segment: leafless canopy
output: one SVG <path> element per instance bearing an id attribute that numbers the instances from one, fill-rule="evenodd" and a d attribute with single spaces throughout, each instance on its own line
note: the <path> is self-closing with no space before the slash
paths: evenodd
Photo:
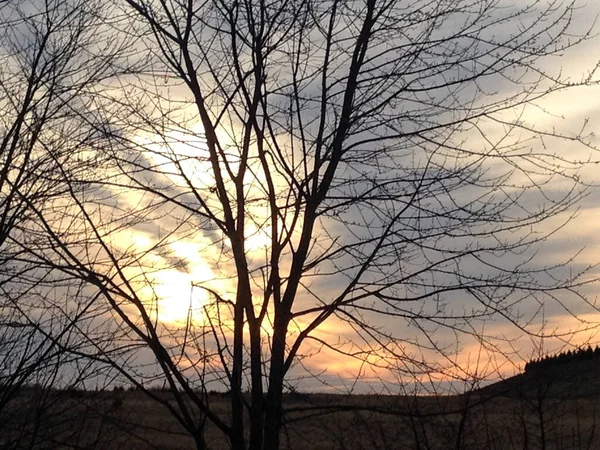
<path id="1" fill-rule="evenodd" d="M 78 120 L 103 137 L 102 147 L 90 145 L 81 162 L 95 165 L 87 172 L 61 171 L 69 202 L 60 218 L 32 205 L 41 229 L 54 246 L 30 252 L 30 259 L 88 284 L 85 296 L 96 296 L 112 315 L 109 324 L 94 332 L 112 334 L 114 354 L 96 347 L 90 356 L 111 366 L 137 385 L 156 368 L 178 400 L 168 408 L 205 449 L 204 427 L 208 420 L 229 438 L 232 448 L 277 449 L 283 416 L 282 397 L 284 390 L 320 373 L 306 358 L 319 353 L 355 361 L 382 377 L 434 370 L 433 351 L 448 357 L 448 336 L 474 337 L 492 347 L 499 341 L 481 331 L 487 319 L 501 319 L 526 333 L 535 333 L 536 312 L 550 302 L 561 307 L 569 296 L 585 303 L 577 290 L 587 269 L 565 276 L 567 260 L 553 265 L 535 260 L 535 248 L 563 224 L 585 192 L 576 173 L 592 146 L 581 123 L 576 131 L 545 129 L 530 120 L 530 110 L 556 91 L 593 82 L 593 69 L 584 79 L 567 79 L 547 65 L 548 56 L 560 55 L 590 36 L 585 30 L 572 30 L 573 4 L 558 1 L 505 3 L 498 0 L 278 1 L 166 1 L 126 0 L 103 26 L 117 40 L 128 43 L 128 56 L 112 66 L 122 74 L 95 86 L 92 119 L 89 104 L 77 104 Z M 231 410 L 225 415 L 211 408 L 205 391 L 224 385 L 231 391 Z M 141 347 L 147 352 L 134 361 L 127 352 Z M 178 320 L 162 320 L 183 304 Z M 567 143 L 571 154 L 556 151 Z M 246 431 L 244 409 L 251 413 Z M 546 223 L 560 215 L 560 225 Z"/>
<path id="2" fill-rule="evenodd" d="M 65 175 L 81 177 L 89 171 L 94 158 L 81 153 L 97 146 L 104 137 L 93 125 L 94 109 L 91 100 L 94 85 L 114 74 L 113 64 L 119 61 L 120 49 L 102 42 L 100 31 L 106 25 L 100 16 L 99 3 L 92 1 L 23 1 L 0 2 L 0 436 L 0 445 L 4 448 L 33 448 L 41 442 L 58 439 L 57 428 L 64 418 L 52 397 L 52 388 L 80 387 L 99 375 L 93 362 L 81 359 L 76 352 L 87 345 L 82 333 L 97 316 L 107 311 L 93 301 L 97 296 L 80 301 L 86 285 L 83 280 L 66 277 L 36 257 L 36 253 L 47 255 L 55 245 L 40 226 L 40 217 L 58 226 L 61 220 L 70 220 L 64 209 L 69 197 L 69 186 L 64 183 Z M 25 402 L 18 397 L 24 388 L 35 394 Z"/>

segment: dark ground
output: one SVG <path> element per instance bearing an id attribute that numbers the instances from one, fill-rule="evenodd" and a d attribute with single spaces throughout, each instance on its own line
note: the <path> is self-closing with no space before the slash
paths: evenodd
<path id="1" fill-rule="evenodd" d="M 600 432 L 596 422 L 600 412 L 600 364 L 589 364 L 543 373 L 527 373 L 467 394 L 452 396 L 347 396 L 320 394 L 287 394 L 285 401 L 285 425 L 282 431 L 282 449 L 332 449 L 349 450 L 376 449 L 454 450 L 569 449 L 600 449 Z M 183 449 L 196 448 L 194 442 L 163 405 L 157 403 L 142 392 L 120 390 L 100 392 L 68 391 L 51 391 L 27 388 L 0 413 L 0 449 L 33 448 L 39 449 L 72 448 L 103 449 Z M 205 436 L 210 449 L 227 449 L 227 442 L 214 427 L 207 423 Z M 212 393 L 208 398 L 215 411 L 226 418 L 229 407 L 227 394 Z M 159 398 L 176 405 L 171 393 L 154 391 Z"/>

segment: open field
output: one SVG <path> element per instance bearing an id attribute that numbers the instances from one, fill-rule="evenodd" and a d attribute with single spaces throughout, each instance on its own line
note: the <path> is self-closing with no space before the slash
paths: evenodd
<path id="1" fill-rule="evenodd" d="M 285 425 L 282 431 L 282 449 L 345 449 L 349 450 L 386 449 L 487 449 L 491 450 L 514 449 L 600 449 L 600 433 L 595 422 L 600 410 L 600 398 L 596 396 L 562 399 L 547 390 L 532 391 L 526 396 L 514 392 L 488 399 L 480 392 L 456 396 L 419 397 L 391 396 L 345 396 L 318 394 L 287 395 L 286 402 Z M 41 448 L 152 449 L 170 450 L 195 448 L 194 441 L 170 414 L 166 406 L 162 406 L 139 391 L 83 392 L 37 392 L 31 389 L 13 402 L 3 418 L 2 448 Z M 228 445 L 218 430 L 206 422 L 205 437 L 210 449 L 227 449 Z M 216 411 L 226 417 L 229 409 L 229 398 L 223 394 L 210 394 L 208 398 Z M 44 402 L 47 406 L 43 415 L 27 414 Z M 154 392 L 161 399 L 173 404 L 170 393 Z M 204 420 L 198 414 L 198 423 Z"/>

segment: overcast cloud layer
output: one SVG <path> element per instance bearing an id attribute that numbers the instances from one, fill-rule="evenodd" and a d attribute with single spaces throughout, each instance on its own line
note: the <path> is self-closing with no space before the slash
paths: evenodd
<path id="1" fill-rule="evenodd" d="M 190 118 L 188 136 L 170 133 L 163 142 L 146 132 L 130 136 L 134 151 L 120 154 L 134 164 L 150 187 L 180 201 L 179 205 L 156 210 L 152 220 L 143 220 L 111 235 L 111 244 L 123 251 L 133 249 L 146 253 L 143 260 L 132 259 L 130 277 L 146 284 L 143 296 L 159 296 L 158 309 L 165 308 L 163 318 L 168 322 L 187 321 L 188 305 L 201 317 L 203 303 L 209 296 L 195 288 L 204 283 L 234 299 L 232 260 L 222 256 L 228 249 L 220 231 L 205 225 L 205 220 L 194 216 L 179 230 L 178 223 L 187 214 L 182 205 L 195 205 L 196 199 L 177 184 L 182 178 L 153 172 L 180 170 L 164 149 L 175 150 L 177 157 L 188 159 L 185 169 L 210 202 L 218 204 L 208 164 L 193 155 L 204 150 L 204 144 L 189 141 L 203 134 Z M 596 282 L 580 288 L 586 299 L 560 294 L 556 296 L 523 297 L 516 327 L 513 318 L 487 317 L 462 325 L 468 332 L 458 336 L 451 327 L 384 316 L 371 317 L 372 325 L 390 331 L 407 350 L 406 357 L 423 358 L 449 368 L 446 374 L 458 378 L 510 375 L 522 369 L 527 358 L 569 346 L 599 343 L 600 312 L 595 307 L 596 298 L 600 298 L 600 283 Z M 549 137 L 543 141 L 547 153 L 588 162 L 576 176 L 587 191 L 575 208 L 561 213 L 534 230 L 541 235 L 556 230 L 542 243 L 524 254 L 489 255 L 488 266 L 475 258 L 461 258 L 460 270 L 474 279 L 485 279 L 493 274 L 494 267 L 519 265 L 520 260 L 535 256 L 526 267 L 536 270 L 569 262 L 552 273 L 566 277 L 600 262 L 600 154 L 575 142 Z M 326 389 L 388 392 L 397 392 L 398 384 L 415 377 L 427 385 L 431 380 L 423 374 L 405 373 L 415 367 L 389 367 L 386 362 L 370 360 L 370 366 L 352 358 L 341 358 L 325 347 L 291 371 L 291 383 L 305 390 Z M 600 87 L 594 86 L 558 92 L 520 110 L 520 124 L 542 130 L 554 130 L 558 135 L 576 135 L 584 125 L 593 145 L 600 149 Z M 600 38 L 595 37 L 561 55 L 544 60 L 543 69 L 579 81 L 595 68 L 600 58 Z M 360 239 L 368 235 L 369 227 L 347 225 L 355 221 L 377 228 L 383 221 L 365 208 L 359 211 L 353 208 L 320 221 L 318 233 L 323 237 L 323 248 L 337 236 Z M 532 189 L 524 193 L 519 206 L 508 210 L 518 217 L 523 211 L 536 212 L 548 198 L 559 199 L 572 187 L 571 178 L 557 176 L 545 187 L 544 196 Z M 322 293 L 318 300 L 330 301 L 343 291 L 354 262 L 346 255 L 335 263 L 348 269 L 328 279 L 315 273 L 310 279 L 310 289 Z M 96 211 L 99 218 L 116 206 L 133 209 L 147 199 L 140 193 L 101 187 L 94 192 L 104 205 Z M 316 334 L 318 338 L 338 344 L 349 343 L 346 349 L 350 352 L 356 329 L 338 317 L 331 317 Z M 439 202 L 468 204 L 471 199 L 486 198 L 485 187 L 461 184 L 461 179 L 449 177 L 448 186 L 455 190 Z M 459 290 L 443 293 L 444 315 L 459 316 L 482 306 Z M 259 275 L 265 258 L 264 233 L 256 222 L 248 241 L 250 269 Z M 498 123 L 482 123 L 486 133 L 471 129 L 453 138 L 466 140 L 468 148 L 477 149 L 487 145 L 481 134 L 493 141 L 502 136 L 503 131 Z M 411 150 L 410 143 L 396 152 L 397 158 L 381 158 L 399 173 L 407 166 L 406 177 L 413 176 L 408 161 L 426 155 L 427 151 Z M 581 4 L 574 17 L 574 29 L 582 32 L 592 26 L 600 11 L 600 3 Z M 366 189 L 370 180 L 360 162 L 347 162 L 344 175 L 355 189 Z M 464 232 L 432 241 L 449 252 L 456 248 L 482 244 Z M 484 91 L 510 95 L 506 81 L 497 76 L 484 78 L 478 87 Z M 434 219 L 422 219 L 415 215 L 407 218 L 401 230 L 434 228 Z M 532 180 L 516 169 L 510 184 L 516 194 Z M 260 217 L 260 195 L 249 190 L 248 203 L 255 217 Z M 138 264 L 147 267 L 169 267 L 144 279 L 134 267 Z M 440 286 L 456 283 L 455 273 L 439 272 L 435 283 Z M 490 176 L 507 170 L 505 163 L 491 161 L 484 166 Z M 154 251 L 153 245 L 174 229 L 173 241 Z M 298 302 L 297 308 L 315 302 L 307 288 Z M 301 315 L 291 331 L 296 334 L 307 325 L 309 319 Z M 416 304 L 414 311 L 435 311 L 437 303 Z M 435 260 L 441 256 L 425 252 L 414 257 L 415 268 L 429 255 Z M 391 291 L 396 295 L 416 295 L 407 288 L 395 287 Z M 587 280 L 600 276 L 600 269 L 594 268 L 584 274 Z M 321 374 L 319 383 L 306 376 L 306 370 Z M 366 276 L 378 281 L 386 278 L 374 271 Z M 538 140 L 524 144 L 528 150 L 543 143 Z M 541 284 L 552 282 L 547 274 L 539 274 Z M 306 95 L 317 93 L 319 85 L 306 88 Z M 519 32 L 515 22 L 515 29 L 502 29 L 507 36 Z M 419 121 L 409 122 L 407 128 L 423 126 Z M 148 152 L 138 158 L 136 145 Z M 447 116 L 440 112 L 430 116 L 441 120 Z M 468 86 L 458 94 L 468 96 L 471 92 Z M 366 139 L 372 131 L 368 131 L 354 139 Z M 526 332 L 549 336 L 537 338 L 528 336 Z M 449 357 L 446 361 L 439 357 L 439 349 Z M 337 269 L 334 265 L 323 264 L 322 269 Z M 409 191 L 412 182 L 401 178 Z M 168 95 L 178 95 L 179 85 Z M 282 266 L 287 269 L 292 253 Z M 140 365 L 144 364 L 146 356 L 140 356 Z M 304 350 L 310 354 L 318 346 Z M 565 175 L 575 176 L 565 168 Z M 337 190 L 343 193 L 344 183 Z"/>

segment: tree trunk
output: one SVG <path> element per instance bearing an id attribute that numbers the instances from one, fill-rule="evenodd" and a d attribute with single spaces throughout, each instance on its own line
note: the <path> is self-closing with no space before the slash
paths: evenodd
<path id="1" fill-rule="evenodd" d="M 273 341 L 271 353 L 271 364 L 269 378 L 269 388 L 265 408 L 265 423 L 264 450 L 279 450 L 279 433 L 282 422 L 282 394 L 283 386 L 287 320 L 283 318 L 281 313 L 276 313 L 275 317 Z"/>

